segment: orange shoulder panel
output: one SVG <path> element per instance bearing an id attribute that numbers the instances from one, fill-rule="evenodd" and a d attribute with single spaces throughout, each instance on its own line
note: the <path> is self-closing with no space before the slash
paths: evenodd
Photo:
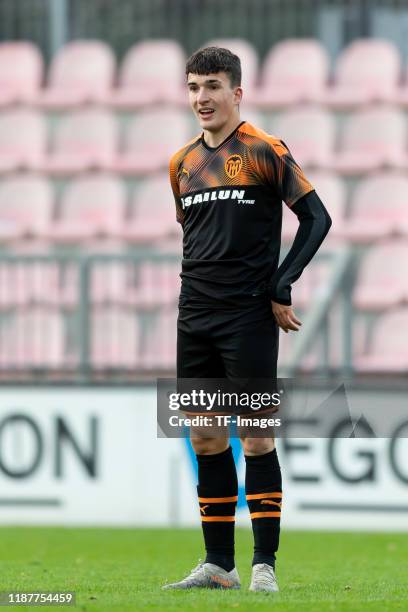
<path id="1" fill-rule="evenodd" d="M 287 149 L 279 138 L 273 135 L 269 134 L 260 128 L 256 127 L 249 123 L 245 122 L 239 130 L 251 136 L 258 138 L 272 147 L 277 155 L 280 157 L 288 153 Z"/>
<path id="2" fill-rule="evenodd" d="M 200 138 L 201 138 L 201 132 L 200 134 L 196 136 L 184 145 L 184 146 L 171 156 L 170 161 L 170 167 L 176 167 L 182 158 L 187 149 Z"/>

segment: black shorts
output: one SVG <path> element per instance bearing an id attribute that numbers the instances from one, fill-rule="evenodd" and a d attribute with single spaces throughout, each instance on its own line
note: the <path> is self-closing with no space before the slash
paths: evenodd
<path id="1" fill-rule="evenodd" d="M 218 308 L 198 303 L 190 298 L 181 296 L 179 303 L 179 312 L 177 330 L 177 379 L 227 379 L 231 381 L 237 381 L 241 388 L 256 390 L 258 381 L 263 380 L 261 392 L 265 391 L 265 383 L 271 393 L 276 383 L 279 340 L 279 329 L 272 312 L 270 299 L 263 297 L 254 298 L 253 302 L 236 308 Z"/>

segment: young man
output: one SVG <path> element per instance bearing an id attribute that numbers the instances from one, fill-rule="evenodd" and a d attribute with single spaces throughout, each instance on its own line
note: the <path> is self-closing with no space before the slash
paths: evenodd
<path id="1" fill-rule="evenodd" d="M 177 378 L 247 380 L 276 378 L 278 347 L 278 329 L 297 331 L 301 325 L 291 306 L 291 285 L 300 275 L 319 247 L 330 227 L 331 220 L 324 206 L 283 142 L 241 119 L 239 108 L 242 97 L 240 59 L 226 49 L 210 47 L 198 51 L 187 60 L 186 73 L 190 105 L 203 131 L 173 156 L 170 163 L 170 180 L 176 203 L 177 219 L 183 226 L 182 285 L 179 306 L 177 352 Z M 240 588 L 240 582 L 234 560 L 234 523 L 238 489 L 236 468 L 227 436 L 200 435 L 192 430 L 191 441 L 198 460 L 198 497 L 207 557 L 186 578 L 163 588 Z M 278 591 L 275 573 L 275 554 L 278 548 L 282 497 L 281 473 L 273 438 L 250 437 L 244 434 L 241 439 L 246 461 L 246 495 L 251 517 L 254 537 L 251 591 Z M 293 244 L 282 264 L 278 268 L 283 200 L 299 218 L 299 227 Z"/>

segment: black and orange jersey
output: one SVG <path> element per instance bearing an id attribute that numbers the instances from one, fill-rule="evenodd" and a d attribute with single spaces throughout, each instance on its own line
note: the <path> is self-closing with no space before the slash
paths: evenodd
<path id="1" fill-rule="evenodd" d="M 240 297 L 256 295 L 270 289 L 271 280 L 277 272 L 280 249 L 282 218 L 282 200 L 291 208 L 304 196 L 315 190 L 296 163 L 284 142 L 244 121 L 218 147 L 212 148 L 207 145 L 202 134 L 196 137 L 175 154 L 170 160 L 170 181 L 175 199 L 177 219 L 183 226 L 183 252 L 182 273 L 183 289 L 193 296 L 235 303 Z"/>

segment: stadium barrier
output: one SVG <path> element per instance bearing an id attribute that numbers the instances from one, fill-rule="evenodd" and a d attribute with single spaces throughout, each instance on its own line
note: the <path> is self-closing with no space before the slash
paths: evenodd
<path id="1" fill-rule="evenodd" d="M 407 17 L 408 0 L 377 0 L 369 4 L 366 0 L 355 0 L 351 3 L 345 0 L 258 0 L 250 2 L 246 0 L 224 0 L 220 2 L 202 2 L 198 0 L 158 0 L 153 3 L 149 0 L 122 0 L 116 3 L 103 0 L 22 0 L 1 0 L 0 40 L 30 40 L 39 45 L 48 61 L 67 41 L 88 38 L 103 40 L 110 44 L 121 58 L 134 42 L 152 38 L 169 38 L 178 40 L 189 53 L 210 39 L 230 37 L 246 39 L 256 46 L 262 57 L 273 44 L 287 38 L 312 37 L 319 38 L 335 56 L 345 44 L 356 38 L 370 36 L 384 37 L 395 41 L 406 57 L 406 40 L 404 23 Z"/>
<path id="2" fill-rule="evenodd" d="M 175 363 L 177 303 L 180 290 L 180 256 L 144 251 L 126 254 L 66 253 L 44 254 L 14 254 L 3 252 L 0 256 L 0 376 L 3 381 L 26 380 L 53 382 L 68 380 L 78 382 L 122 382 L 152 379 L 159 374 L 174 374 Z M 352 321 L 351 294 L 347 281 L 352 258 L 349 251 L 336 249 L 318 254 L 296 287 L 295 307 L 304 322 L 303 334 L 281 334 L 282 345 L 280 362 L 282 375 L 291 375 L 304 366 L 306 370 L 327 374 L 331 366 L 330 355 L 332 342 L 338 345 L 336 369 L 348 374 L 352 367 L 351 333 Z M 331 322 L 330 313 L 340 306 L 343 323 L 340 329 L 337 318 Z M 323 265 L 325 271 L 322 276 L 320 269 Z"/>

